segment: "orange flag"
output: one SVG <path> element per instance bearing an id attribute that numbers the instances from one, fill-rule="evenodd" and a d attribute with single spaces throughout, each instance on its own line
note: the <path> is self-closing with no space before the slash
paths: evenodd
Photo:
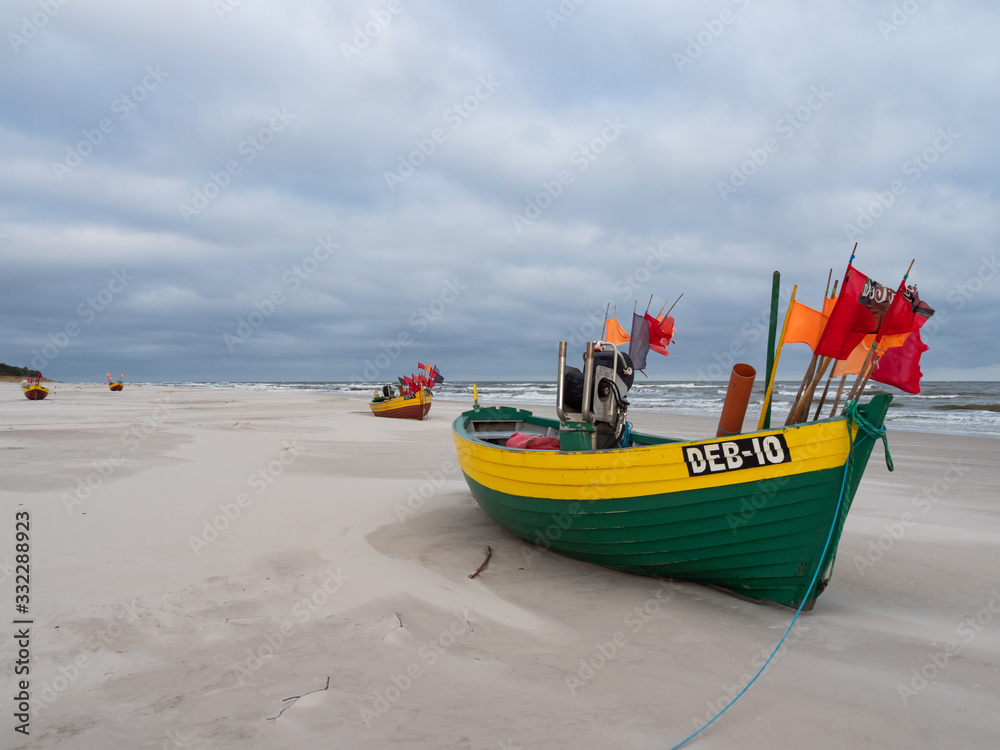
<path id="1" fill-rule="evenodd" d="M 624 330 L 615 318 L 605 321 L 605 325 L 604 340 L 618 346 L 630 342 L 630 334 Z"/>
<path id="2" fill-rule="evenodd" d="M 822 313 L 793 299 L 791 310 L 788 315 L 788 320 L 785 331 L 784 343 L 806 343 L 813 351 L 818 342 L 824 328 L 826 321 Z"/>
<path id="3" fill-rule="evenodd" d="M 847 359 L 837 361 L 833 371 L 833 377 L 840 377 L 844 375 L 854 375 L 859 374 L 875 339 L 875 334 L 868 334 L 855 348 Z M 888 349 L 900 346 L 905 342 L 910 333 L 882 336 L 875 353 L 880 356 Z"/>
<path id="4" fill-rule="evenodd" d="M 814 351 L 825 327 L 830 314 L 836 302 L 836 298 L 825 297 L 822 312 L 817 311 L 793 299 L 791 310 L 789 314 L 783 343 L 805 343 Z"/>

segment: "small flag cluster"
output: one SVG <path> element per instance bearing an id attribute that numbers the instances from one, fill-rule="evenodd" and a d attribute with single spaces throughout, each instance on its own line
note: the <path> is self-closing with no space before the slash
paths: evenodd
<path id="1" fill-rule="evenodd" d="M 628 343 L 629 347 L 628 354 L 636 370 L 645 370 L 647 357 L 650 350 L 666 356 L 669 354 L 667 347 L 674 342 L 675 320 L 673 316 L 658 314 L 655 318 L 647 312 L 641 315 L 634 311 L 632 321 L 631 332 L 626 332 L 615 317 L 606 320 L 603 340 L 618 346 Z"/>
<path id="2" fill-rule="evenodd" d="M 401 391 L 404 395 L 408 395 L 418 393 L 421 389 L 432 390 L 435 384 L 444 382 L 444 378 L 441 375 L 436 366 L 418 362 L 418 373 L 407 376 L 398 377 Z"/>

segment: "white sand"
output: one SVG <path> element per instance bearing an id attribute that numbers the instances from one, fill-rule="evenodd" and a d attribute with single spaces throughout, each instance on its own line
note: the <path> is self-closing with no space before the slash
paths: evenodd
<path id="1" fill-rule="evenodd" d="M 362 397 L 128 386 L 117 395 L 98 385 L 56 385 L 46 402 L 28 402 L 16 384 L 0 383 L 0 623 L 0 677 L 6 708 L 0 715 L 0 748 L 670 748 L 747 682 L 789 624 L 792 611 L 740 600 L 694 584 L 657 582 L 536 551 L 496 526 L 475 504 L 455 464 L 449 423 L 467 405 L 436 401 L 426 422 L 375 419 Z M 730 710 L 688 748 L 994 748 L 1000 745 L 1000 511 L 998 441 L 896 432 L 889 436 L 897 472 L 889 474 L 876 447 L 844 533 L 833 581 L 812 612 L 803 615 L 769 669 Z M 30 512 L 30 737 L 16 733 L 17 653 L 13 538 L 17 511 Z M 691 437 L 715 433 L 713 420 L 633 412 L 635 429 Z M 469 580 L 489 545 L 493 556 L 480 578 Z"/>

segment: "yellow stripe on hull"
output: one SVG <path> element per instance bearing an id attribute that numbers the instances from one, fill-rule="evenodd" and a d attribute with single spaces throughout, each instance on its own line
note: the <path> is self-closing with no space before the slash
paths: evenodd
<path id="1" fill-rule="evenodd" d="M 423 390 L 411 398 L 405 398 L 401 396 L 390 399 L 377 402 L 369 402 L 370 408 L 373 414 L 380 416 L 387 415 L 395 411 L 406 409 L 407 411 L 428 406 L 432 403 L 432 395 L 429 391 Z"/>
<path id="2" fill-rule="evenodd" d="M 690 476 L 683 451 L 688 448 L 720 442 L 714 439 L 588 452 L 563 452 L 501 448 L 452 432 L 460 465 L 467 476 L 488 488 L 514 496 L 567 500 L 628 498 L 732 485 L 790 476 L 843 466 L 851 449 L 847 419 L 835 419 L 782 429 L 743 434 L 734 437 L 749 438 L 783 434 L 791 456 L 790 462 L 732 471 Z"/>

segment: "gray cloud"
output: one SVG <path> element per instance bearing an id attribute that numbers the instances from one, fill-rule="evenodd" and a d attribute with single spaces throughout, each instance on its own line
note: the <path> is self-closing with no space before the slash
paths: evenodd
<path id="1" fill-rule="evenodd" d="M 568 3 L 373 2 L 342 9 L 311 1 L 284 7 L 192 0 L 157 4 L 12 2 L 0 15 L 6 62 L 0 69 L 0 360 L 27 365 L 48 346 L 43 373 L 60 380 L 91 380 L 114 368 L 134 379 L 341 379 L 355 376 L 403 337 L 409 341 L 381 376 L 393 377 L 418 359 L 435 361 L 452 378 L 550 377 L 556 341 L 582 337 L 610 303 L 626 325 L 629 310 L 685 296 L 675 310 L 679 330 L 670 358 L 651 360 L 651 378 L 696 378 L 736 345 L 747 362 L 764 367 L 758 320 L 768 305 L 772 270 L 808 304 L 818 305 L 831 267 L 839 278 L 856 240 L 860 270 L 895 286 L 912 258 L 922 297 L 940 311 L 923 367 L 927 377 L 1000 377 L 1000 356 L 992 342 L 1000 287 L 994 262 L 998 230 L 994 28 L 999 14 L 993 4 L 857 3 Z M 797 379 L 809 354 L 801 344 L 785 350 L 782 373 Z M 107 286 L 122 271 L 135 278 L 113 293 Z M 338 244 L 320 260 L 314 253 L 321 240 Z"/>

